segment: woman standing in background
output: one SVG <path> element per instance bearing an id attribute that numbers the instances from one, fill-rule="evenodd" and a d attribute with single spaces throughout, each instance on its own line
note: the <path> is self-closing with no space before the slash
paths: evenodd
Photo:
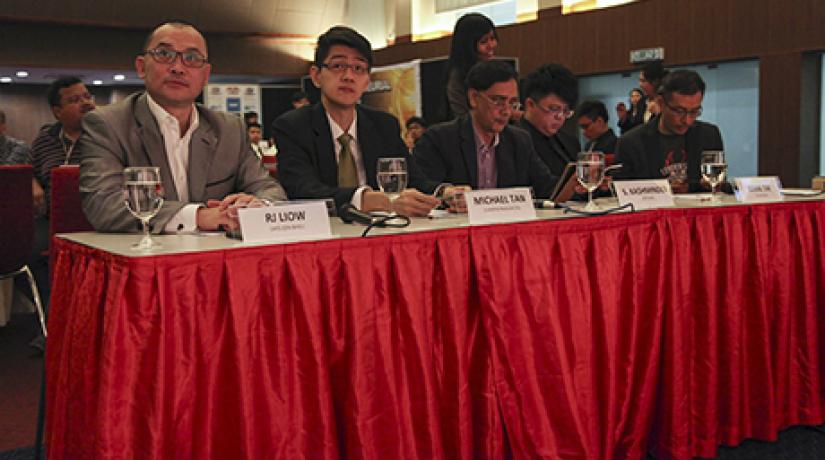
<path id="1" fill-rule="evenodd" d="M 618 119 L 618 126 L 623 134 L 634 127 L 644 123 L 644 117 L 647 106 L 646 99 L 640 88 L 633 88 L 630 93 L 630 109 L 628 110 L 623 103 L 619 103 L 616 108 Z"/>
<path id="2" fill-rule="evenodd" d="M 467 92 L 464 80 L 469 69 L 477 62 L 491 60 L 494 56 L 498 43 L 498 39 L 493 22 L 484 15 L 477 13 L 470 13 L 461 17 L 456 23 L 452 37 L 450 52 L 447 64 L 446 102 L 445 121 L 467 114 L 469 110 L 467 98 Z"/>

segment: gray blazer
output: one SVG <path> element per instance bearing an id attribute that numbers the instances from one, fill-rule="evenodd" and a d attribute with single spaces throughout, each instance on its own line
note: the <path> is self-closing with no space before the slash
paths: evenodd
<path id="1" fill-rule="evenodd" d="M 122 170 L 130 166 L 156 166 L 160 168 L 165 200 L 161 209 L 151 222 L 153 233 L 160 233 L 171 218 L 187 203 L 179 201 L 159 127 L 148 106 L 146 93 L 138 93 L 110 106 L 100 108 L 85 115 L 82 124 L 83 132 L 75 149 L 80 157 L 80 190 L 84 211 L 89 221 L 99 232 L 127 232 L 139 229 L 139 222 L 125 209 L 122 191 Z M 286 195 L 280 184 L 270 176 L 259 160 L 250 149 L 242 120 L 234 115 L 209 110 L 199 105 L 199 125 L 191 137 L 188 178 L 189 198 L 191 203 L 204 203 L 209 199 L 221 199 L 232 193 L 245 192 L 270 201 L 286 200 Z"/>

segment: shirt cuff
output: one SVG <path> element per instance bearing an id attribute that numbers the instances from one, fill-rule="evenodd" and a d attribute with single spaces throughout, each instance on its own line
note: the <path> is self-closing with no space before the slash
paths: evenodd
<path id="1" fill-rule="evenodd" d="M 164 228 L 164 233 L 192 233 L 197 232 L 197 210 L 204 206 L 201 204 L 187 204 L 176 213 L 169 221 Z"/>
<path id="2" fill-rule="evenodd" d="M 361 210 L 362 200 L 363 193 L 368 190 L 371 190 L 371 187 L 367 186 L 361 186 L 355 191 L 350 202 L 356 209 Z"/>

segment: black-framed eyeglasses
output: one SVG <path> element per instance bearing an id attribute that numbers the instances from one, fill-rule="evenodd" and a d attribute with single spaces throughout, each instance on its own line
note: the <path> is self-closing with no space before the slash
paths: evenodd
<path id="1" fill-rule="evenodd" d="M 149 54 L 156 62 L 164 64 L 171 64 L 180 54 L 183 65 L 193 68 L 201 68 L 208 62 L 208 58 L 199 52 L 195 50 L 177 51 L 169 48 L 159 47 L 160 48 L 151 49 L 143 51 L 143 54 Z"/>
<path id="2" fill-rule="evenodd" d="M 667 100 L 663 98 L 664 99 L 664 103 L 668 109 L 674 113 L 680 118 L 690 117 L 694 119 L 698 118 L 702 113 L 702 107 L 692 110 L 687 110 L 683 108 L 671 106 Z"/>
<path id="3" fill-rule="evenodd" d="M 497 95 L 489 96 L 483 92 L 479 92 L 482 96 L 498 109 L 503 109 L 508 108 L 513 111 L 517 111 L 521 109 L 521 103 L 516 99 L 509 99 L 505 96 L 501 95 Z"/>
<path id="4" fill-rule="evenodd" d="M 320 67 L 325 68 L 336 74 L 343 74 L 349 69 L 356 75 L 366 75 L 369 71 L 369 66 L 363 63 L 355 63 L 351 64 L 346 62 L 342 62 L 334 61 L 335 62 L 325 63 L 321 64 Z"/>
<path id="5" fill-rule="evenodd" d="M 534 105 L 545 113 L 558 117 L 560 116 L 566 119 L 572 118 L 575 112 L 572 110 L 563 106 L 555 105 L 546 108 L 541 106 L 537 101 Z"/>
<path id="6" fill-rule="evenodd" d="M 85 100 L 94 101 L 95 99 L 94 95 L 87 92 L 86 93 L 74 95 L 66 98 L 64 104 L 70 105 L 77 104 Z"/>

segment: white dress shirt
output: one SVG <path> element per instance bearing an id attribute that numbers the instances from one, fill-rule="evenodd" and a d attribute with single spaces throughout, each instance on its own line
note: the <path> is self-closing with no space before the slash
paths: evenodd
<path id="1" fill-rule="evenodd" d="M 178 202 L 189 202 L 188 175 L 188 169 L 190 153 L 190 141 L 193 133 L 199 125 L 199 118 L 198 111 L 193 103 L 192 108 L 192 114 L 188 130 L 181 137 L 179 121 L 153 100 L 147 92 L 147 100 L 150 111 L 157 122 L 164 141 L 166 153 L 174 184 L 178 194 Z M 169 233 L 197 231 L 197 210 L 204 205 L 194 203 L 185 205 L 180 211 L 171 218 L 163 230 Z"/>
<path id="2" fill-rule="evenodd" d="M 343 133 L 348 132 L 352 139 L 350 143 L 350 151 L 353 157 L 355 163 L 358 179 L 359 186 L 356 190 L 351 200 L 351 204 L 361 210 L 362 196 L 365 190 L 372 190 L 367 184 L 366 172 L 362 155 L 358 141 L 357 118 L 357 109 L 353 121 L 348 131 L 344 131 L 331 116 L 327 112 L 327 117 L 331 131 L 333 144 L 335 151 L 336 164 L 338 163 L 342 147 L 338 139 Z"/>

